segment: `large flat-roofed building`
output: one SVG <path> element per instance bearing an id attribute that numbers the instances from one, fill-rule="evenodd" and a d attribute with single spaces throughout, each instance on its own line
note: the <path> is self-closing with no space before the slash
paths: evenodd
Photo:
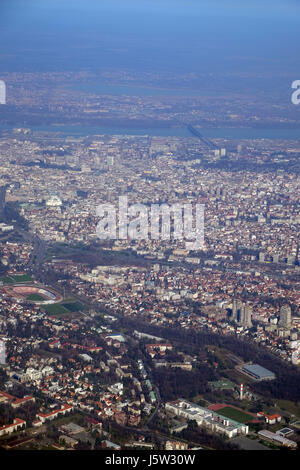
<path id="1" fill-rule="evenodd" d="M 253 364 L 249 365 L 245 365 L 242 369 L 242 371 L 258 380 L 270 380 L 275 379 L 275 374 L 267 369 L 257 364 Z"/>
<path id="2" fill-rule="evenodd" d="M 267 430 L 261 430 L 263 431 L 259 431 L 258 434 L 260 437 L 265 438 L 277 444 L 292 448 L 297 448 L 297 443 L 279 435 L 280 434 L 276 434 Z"/>
<path id="3" fill-rule="evenodd" d="M 226 418 L 213 411 L 190 402 L 184 399 L 179 399 L 165 404 L 166 411 L 168 411 L 174 415 L 181 417 L 187 420 L 195 420 L 199 426 L 202 426 L 214 432 L 225 435 L 230 438 L 234 437 L 241 434 L 246 435 L 249 431 L 249 427 L 245 424 L 239 423 L 231 419 Z"/>

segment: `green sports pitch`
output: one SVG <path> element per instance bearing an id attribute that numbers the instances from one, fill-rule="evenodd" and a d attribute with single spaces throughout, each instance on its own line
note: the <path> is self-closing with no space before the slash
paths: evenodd
<path id="1" fill-rule="evenodd" d="M 0 281 L 2 281 L 4 285 L 9 284 L 21 283 L 26 282 L 31 282 L 34 280 L 29 275 L 25 274 L 20 274 L 18 275 L 9 275 L 0 278 Z"/>
<path id="2" fill-rule="evenodd" d="M 57 315 L 70 313 L 74 313 L 78 312 L 84 308 L 84 307 L 81 303 L 77 302 L 63 302 L 55 304 L 47 305 L 43 307 L 50 315 Z"/>
<path id="3" fill-rule="evenodd" d="M 253 421 L 254 418 L 255 417 L 251 415 L 238 409 L 228 406 L 225 407 L 217 410 L 217 413 L 223 416 L 238 422 L 240 423 L 244 423 L 248 422 Z"/>
<path id="4" fill-rule="evenodd" d="M 38 294 L 31 294 L 27 296 L 26 300 L 32 301 L 43 302 L 46 300 L 41 296 Z"/>
<path id="5" fill-rule="evenodd" d="M 26 274 L 18 274 L 14 275 L 9 276 L 16 282 L 31 282 L 33 281 L 32 277 Z"/>

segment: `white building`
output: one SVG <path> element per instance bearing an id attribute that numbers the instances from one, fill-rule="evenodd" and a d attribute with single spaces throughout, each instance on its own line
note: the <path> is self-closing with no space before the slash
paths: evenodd
<path id="1" fill-rule="evenodd" d="M 39 371 L 31 367 L 28 367 L 26 371 L 26 378 L 30 380 L 40 380 L 42 377 L 42 373 Z"/>
<path id="2" fill-rule="evenodd" d="M 46 202 L 46 206 L 53 207 L 60 207 L 62 205 L 62 201 L 61 200 L 56 194 L 52 194 L 48 200 Z"/>
<path id="3" fill-rule="evenodd" d="M 276 434 L 267 430 L 263 430 L 258 432 L 258 435 L 280 445 L 292 448 L 297 448 L 297 443 L 294 441 L 292 441 L 283 437 L 278 434 Z"/>
<path id="4" fill-rule="evenodd" d="M 72 406 L 68 405 L 63 405 L 60 409 L 52 411 L 53 412 L 47 413 L 39 413 L 36 415 L 37 419 L 43 422 L 50 421 L 56 418 L 61 415 L 64 415 L 72 411 Z"/>
<path id="5" fill-rule="evenodd" d="M 5 425 L 0 427 L 0 436 L 2 436 L 6 434 L 10 434 L 20 429 L 21 428 L 26 427 L 26 421 L 23 420 L 19 418 L 15 418 L 12 424 Z"/>
<path id="6" fill-rule="evenodd" d="M 217 433 L 226 435 L 231 438 L 241 434 L 247 435 L 249 431 L 249 427 L 246 425 L 224 417 L 211 410 L 201 407 L 200 406 L 182 399 L 171 402 L 165 404 L 166 411 L 170 411 L 173 415 L 180 416 L 188 420 L 195 420 L 199 426 L 203 426 Z"/>
<path id="7" fill-rule="evenodd" d="M 54 370 L 51 366 L 46 366 L 42 369 L 42 373 L 44 376 L 48 376 L 52 374 L 53 374 Z"/>

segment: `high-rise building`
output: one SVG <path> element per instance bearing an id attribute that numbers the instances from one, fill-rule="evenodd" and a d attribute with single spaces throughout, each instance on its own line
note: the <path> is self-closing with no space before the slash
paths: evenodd
<path id="1" fill-rule="evenodd" d="M 7 185 L 5 185 L 0 187 L 0 219 L 4 217 L 5 206 L 5 202 L 6 194 Z"/>
<path id="2" fill-rule="evenodd" d="M 280 315 L 279 326 L 285 328 L 290 328 L 291 326 L 292 317 L 291 316 L 291 307 L 287 304 L 286 304 L 282 306 L 280 310 Z"/>
<path id="3" fill-rule="evenodd" d="M 234 299 L 233 302 L 232 315 L 232 319 L 236 322 L 241 324 L 244 318 L 244 305 L 240 300 Z"/>
<path id="4" fill-rule="evenodd" d="M 108 155 L 107 158 L 107 165 L 110 167 L 114 165 L 115 161 L 115 160 L 114 156 L 110 155 Z"/>
<path id="5" fill-rule="evenodd" d="M 242 324 L 247 327 L 252 327 L 252 319 L 251 321 L 252 309 L 247 304 L 244 308 L 244 316 Z"/>
<path id="6" fill-rule="evenodd" d="M 232 314 L 232 320 L 236 322 L 243 326 L 247 327 L 251 327 L 252 325 L 251 314 L 252 316 L 252 310 L 250 306 L 246 305 L 240 301 L 236 299 L 233 299 Z"/>
<path id="7" fill-rule="evenodd" d="M 233 299 L 232 308 L 232 320 L 237 322 L 238 320 L 240 308 L 240 301 L 236 300 L 238 299 Z"/>
<path id="8" fill-rule="evenodd" d="M 2 80 L 0 80 L 0 104 L 6 104 L 6 85 L 4 81 Z"/>
<path id="9" fill-rule="evenodd" d="M 107 191 L 107 202 L 112 202 L 112 190 L 109 188 Z"/>

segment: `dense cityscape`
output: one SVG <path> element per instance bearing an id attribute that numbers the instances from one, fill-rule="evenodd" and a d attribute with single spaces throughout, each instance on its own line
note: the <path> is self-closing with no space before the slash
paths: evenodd
<path id="1" fill-rule="evenodd" d="M 195 96 L 187 90 L 209 83 L 198 73 L 146 72 L 104 67 L 98 75 L 89 70 L 36 72 L 1 71 L 1 78 L 6 84 L 6 100 L 0 106 L 0 450 L 108 450 L 113 451 L 300 450 L 300 259 L 299 244 L 300 142 L 297 132 L 300 110 L 281 97 L 275 103 L 271 94 L 246 88 L 245 93 L 223 92 L 221 113 L 220 98 L 209 93 L 210 84 L 204 93 Z M 163 207 L 201 205 L 204 209 L 204 242 L 201 248 L 190 249 L 184 238 L 176 238 L 171 216 L 169 236 L 130 236 L 98 237 L 99 206 L 118 209 L 121 198 L 127 198 L 128 206 L 139 205 L 150 209 L 154 203 L 159 209 L 158 227 L 161 231 Z M 143 219 L 128 209 L 140 233 Z M 225 127 L 236 130 L 230 136 L 221 135 Z M 92 86 L 97 77 L 103 89 Z M 221 81 L 226 90 L 226 73 Z"/>

